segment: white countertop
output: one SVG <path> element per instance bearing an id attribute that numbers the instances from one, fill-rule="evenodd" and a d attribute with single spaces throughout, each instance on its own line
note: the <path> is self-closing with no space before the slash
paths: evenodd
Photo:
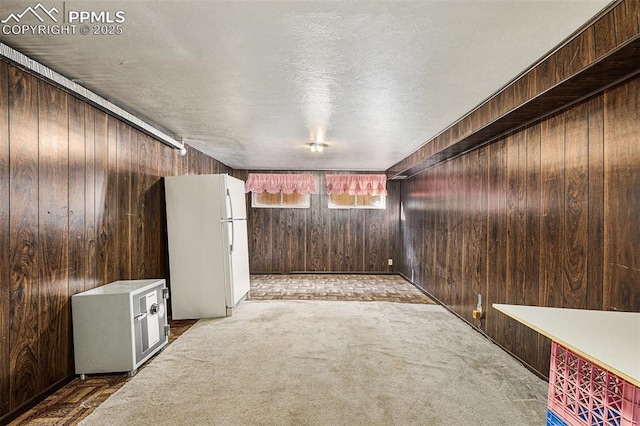
<path id="1" fill-rule="evenodd" d="M 640 313 L 630 312 L 586 310 L 517 305 L 493 304 L 494 308 L 500 311 L 605 369 L 614 373 L 640 388 Z"/>

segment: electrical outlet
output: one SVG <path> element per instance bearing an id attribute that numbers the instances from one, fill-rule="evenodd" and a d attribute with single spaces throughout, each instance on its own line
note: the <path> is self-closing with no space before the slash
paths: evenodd
<path id="1" fill-rule="evenodd" d="M 393 259 L 389 258 L 388 261 L 388 266 L 392 266 L 393 264 Z"/>
<path id="2" fill-rule="evenodd" d="M 478 297 L 476 309 L 472 311 L 472 317 L 477 320 L 478 320 L 482 319 L 483 315 L 482 301 L 482 297 L 481 294 L 478 294 Z"/>

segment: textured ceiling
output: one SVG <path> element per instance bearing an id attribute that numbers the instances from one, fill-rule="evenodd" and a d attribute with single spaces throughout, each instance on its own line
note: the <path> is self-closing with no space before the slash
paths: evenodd
<path id="1" fill-rule="evenodd" d="M 45 9 L 58 8 L 58 24 L 69 24 L 70 12 L 110 12 L 102 21 L 124 17 L 121 35 L 94 35 L 94 24 L 89 23 L 90 33 L 82 36 L 78 21 L 73 35 L 22 34 L 0 34 L 1 41 L 93 91 L 230 166 L 243 169 L 386 170 L 466 113 L 558 44 L 606 6 L 609 0 L 535 1 L 283 1 L 41 1 Z M 39 2 L 1 0 L 0 21 Z M 312 154 L 306 144 L 319 139 L 329 145 L 323 153 Z M 42 24 L 29 13 L 21 17 L 21 23 Z M 53 24 L 43 15 L 45 25 Z"/>

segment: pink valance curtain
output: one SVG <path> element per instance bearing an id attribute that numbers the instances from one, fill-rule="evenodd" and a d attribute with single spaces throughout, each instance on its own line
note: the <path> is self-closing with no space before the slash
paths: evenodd
<path id="1" fill-rule="evenodd" d="M 339 194 L 360 195 L 386 195 L 386 174 L 326 174 L 327 194 Z"/>
<path id="2" fill-rule="evenodd" d="M 304 194 L 308 193 L 312 194 L 316 193 L 315 183 L 312 174 L 273 174 L 249 173 L 245 187 L 245 192 L 254 192 L 258 193 L 265 192 L 272 194 L 280 193 L 289 194 L 295 193 Z"/>

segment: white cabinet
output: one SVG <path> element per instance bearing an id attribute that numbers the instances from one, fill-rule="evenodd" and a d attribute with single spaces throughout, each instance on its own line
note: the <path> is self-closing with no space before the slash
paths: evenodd
<path id="1" fill-rule="evenodd" d="M 128 372 L 131 377 L 140 365 L 166 345 L 169 333 L 166 311 L 166 303 L 168 292 L 164 279 L 116 281 L 72 296 L 72 307 L 75 371 L 84 380 L 85 374 L 115 372 Z"/>

